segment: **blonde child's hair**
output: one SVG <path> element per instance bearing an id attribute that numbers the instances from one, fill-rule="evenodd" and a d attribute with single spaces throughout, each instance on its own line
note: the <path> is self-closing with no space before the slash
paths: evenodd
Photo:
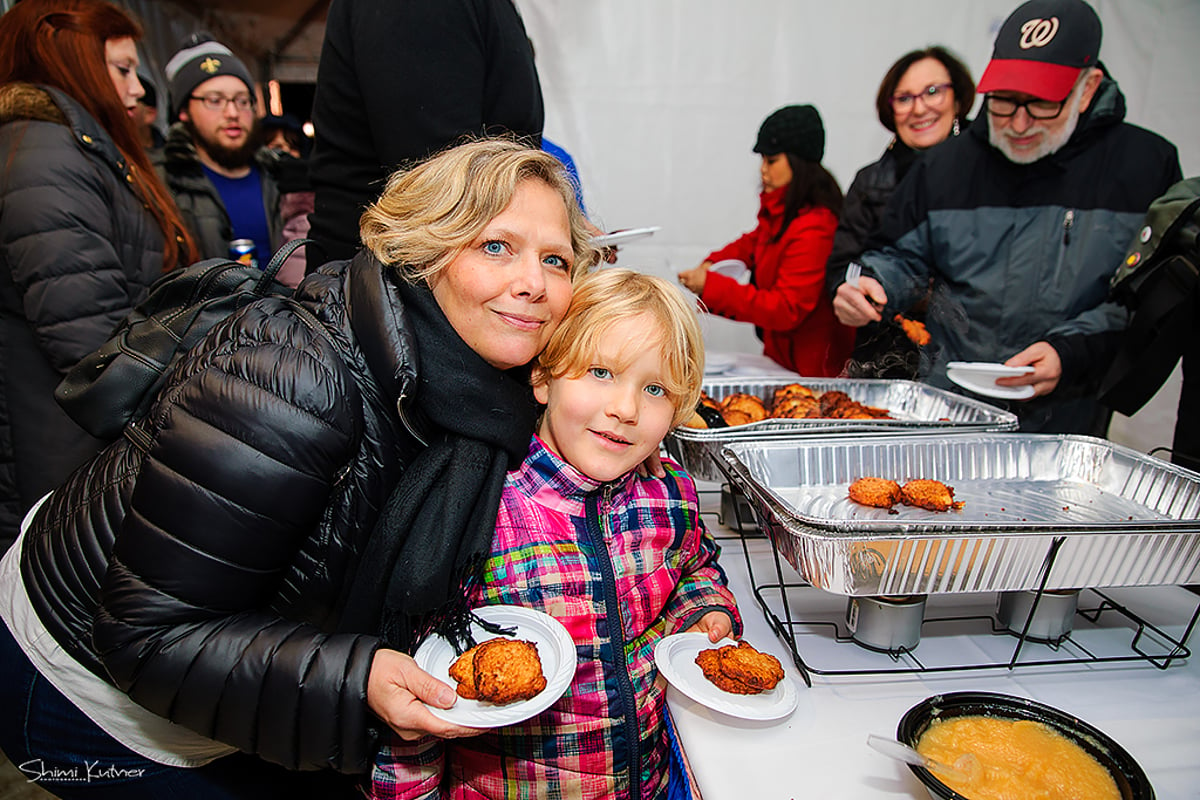
<path id="1" fill-rule="evenodd" d="M 548 383 L 550 379 L 579 377 L 591 366 L 602 337 L 625 321 L 647 314 L 658 324 L 660 331 L 656 341 L 647 341 L 645 346 L 658 345 L 664 360 L 664 387 L 675 408 L 672 429 L 691 416 L 699 399 L 704 369 L 704 344 L 695 309 L 674 285 L 662 279 L 624 269 L 605 268 L 587 275 L 576 284 L 566 316 L 539 357 L 532 378 L 535 386 Z"/>
<path id="2" fill-rule="evenodd" d="M 359 220 L 362 243 L 385 265 L 393 265 L 406 280 L 431 282 L 510 203 L 517 188 L 524 180 L 540 180 L 560 195 L 567 210 L 573 254 L 571 276 L 577 278 L 598 262 L 599 253 L 592 245 L 585 219 L 576 200 L 574 188 L 561 163 L 551 155 L 504 137 L 465 141 L 409 168 L 392 173 L 379 199 L 366 209 Z"/>

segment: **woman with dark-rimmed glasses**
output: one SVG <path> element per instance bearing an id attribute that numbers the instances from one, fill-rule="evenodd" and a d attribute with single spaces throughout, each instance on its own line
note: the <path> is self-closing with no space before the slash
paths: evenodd
<path id="1" fill-rule="evenodd" d="M 967 67 L 944 47 L 935 45 L 906 53 L 889 68 L 878 87 L 875 105 L 880 123 L 895 136 L 880 158 L 859 170 L 847 193 L 826 272 L 830 293 L 844 280 L 847 265 L 867 249 L 868 238 L 878 229 L 889 197 L 920 153 L 959 133 L 975 98 L 974 81 Z M 895 322 L 887 320 L 860 328 L 848 370 L 857 377 L 915 377 L 919 363 L 919 352 Z"/>

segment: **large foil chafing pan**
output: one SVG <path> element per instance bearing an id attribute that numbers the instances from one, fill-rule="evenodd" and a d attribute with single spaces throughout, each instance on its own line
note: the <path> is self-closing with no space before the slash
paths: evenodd
<path id="1" fill-rule="evenodd" d="M 756 423 L 728 428 L 700 429 L 681 427 L 666 438 L 667 451 L 696 479 L 713 481 L 721 480 L 721 473 L 715 461 L 724 445 L 775 438 L 854 432 L 932 432 L 949 430 L 1002 431 L 1017 430 L 1018 421 L 1015 415 L 974 399 L 913 381 L 873 379 L 799 378 L 798 382 L 819 394 L 833 390 L 845 392 L 850 398 L 866 405 L 888 409 L 893 419 L 770 419 Z M 705 382 L 703 390 L 718 401 L 733 393 L 742 392 L 755 395 L 769 402 L 775 390 L 787 383 L 777 379 L 769 381 L 726 378 Z"/>
<path id="2" fill-rule="evenodd" d="M 835 593 L 862 596 L 998 591 L 1038 588 L 1044 564 L 1052 564 L 1044 588 L 1063 589 L 1090 587 L 1200 583 L 1200 475 L 1118 445 L 1092 437 L 1025 434 L 946 434 L 939 436 L 889 435 L 808 437 L 731 444 L 721 452 L 721 468 L 731 482 L 749 497 L 759 522 L 785 559 L 811 584 Z M 868 475 L 903 481 L 928 477 L 951 485 L 964 508 L 940 513 L 899 505 L 893 513 L 852 503 L 847 496 L 848 483 Z"/>

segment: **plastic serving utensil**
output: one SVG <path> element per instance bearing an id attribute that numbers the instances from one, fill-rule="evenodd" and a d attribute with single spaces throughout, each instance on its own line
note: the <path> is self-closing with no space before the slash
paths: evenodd
<path id="1" fill-rule="evenodd" d="M 873 734 L 868 734 L 867 744 L 879 752 L 892 758 L 937 772 L 956 781 L 968 783 L 972 780 L 973 774 L 978 774 L 981 765 L 973 754 L 965 754 L 957 759 L 953 766 L 923 755 L 909 746 L 897 740 Z"/>

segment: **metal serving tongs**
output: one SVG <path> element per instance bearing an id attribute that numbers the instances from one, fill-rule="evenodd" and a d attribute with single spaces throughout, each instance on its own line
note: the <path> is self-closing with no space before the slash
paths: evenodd
<path id="1" fill-rule="evenodd" d="M 970 783 L 982 773 L 982 765 L 974 754 L 966 753 L 961 756 L 951 765 L 923 755 L 911 747 L 897 740 L 874 734 L 868 734 L 867 742 L 872 748 L 885 755 L 912 765 L 923 767 L 960 783 Z"/>

